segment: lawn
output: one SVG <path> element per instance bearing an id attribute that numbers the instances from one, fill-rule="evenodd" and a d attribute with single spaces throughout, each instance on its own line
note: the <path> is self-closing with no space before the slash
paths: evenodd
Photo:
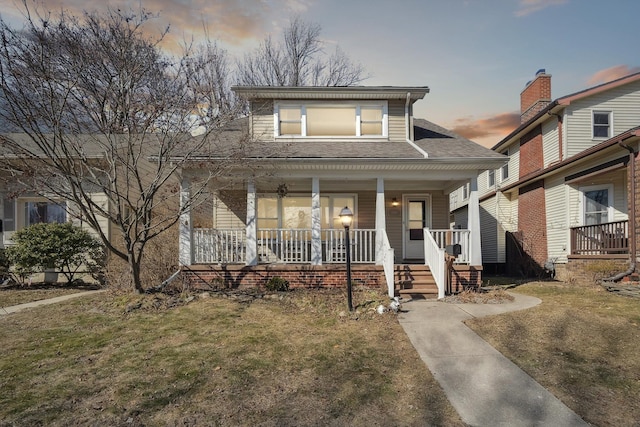
<path id="1" fill-rule="evenodd" d="M 347 300 L 343 293 L 294 291 L 282 298 L 241 301 L 214 295 L 177 306 L 161 295 L 134 296 L 105 293 L 0 317 L 0 340 L 3 346 L 0 362 L 0 426 L 63 425 L 257 425 L 261 426 L 348 425 L 445 425 L 464 425 L 409 342 L 392 312 L 379 315 L 373 309 L 385 297 L 372 291 L 358 290 L 353 296 L 360 313 L 354 316 L 344 312 Z"/>
<path id="2" fill-rule="evenodd" d="M 640 300 L 611 294 L 596 286 L 570 285 L 557 282 L 537 282 L 519 286 L 513 291 L 542 298 L 542 304 L 531 309 L 502 315 L 469 320 L 467 325 L 549 390 L 588 422 L 598 426 L 639 426 L 640 413 Z"/>

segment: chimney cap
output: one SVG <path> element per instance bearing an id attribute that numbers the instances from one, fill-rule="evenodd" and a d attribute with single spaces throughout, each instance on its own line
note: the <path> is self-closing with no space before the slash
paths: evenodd
<path id="1" fill-rule="evenodd" d="M 546 74 L 546 69 L 542 68 L 538 70 L 535 75 L 537 76 L 541 74 Z"/>

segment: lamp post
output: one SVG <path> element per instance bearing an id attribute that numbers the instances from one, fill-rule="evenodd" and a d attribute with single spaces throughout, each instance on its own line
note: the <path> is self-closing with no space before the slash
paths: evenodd
<path id="1" fill-rule="evenodd" d="M 352 297 L 351 276 L 350 242 L 349 229 L 352 222 L 353 217 L 353 213 L 348 207 L 344 207 L 340 212 L 339 216 L 343 225 L 345 229 L 345 247 L 346 257 L 347 279 L 347 287 L 348 305 L 349 311 L 353 311 Z"/>

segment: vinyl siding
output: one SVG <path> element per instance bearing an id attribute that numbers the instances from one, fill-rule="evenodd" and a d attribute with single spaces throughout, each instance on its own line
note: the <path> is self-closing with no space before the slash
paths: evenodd
<path id="1" fill-rule="evenodd" d="M 404 103 L 396 101 L 389 101 L 388 106 L 388 116 L 389 120 L 388 129 L 389 129 L 388 136 L 390 141 L 405 141 L 406 139 L 405 107 Z"/>
<path id="2" fill-rule="evenodd" d="M 592 139 L 592 114 L 593 110 L 611 111 L 613 124 L 611 136 L 618 134 L 638 125 L 640 117 L 640 82 L 634 82 L 586 98 L 574 101 L 566 110 L 567 139 L 567 156 L 572 156 L 604 140 L 604 139 Z"/>
<path id="3" fill-rule="evenodd" d="M 547 228 L 547 252 L 549 259 L 556 259 L 556 262 L 562 263 L 566 263 L 569 250 L 569 211 L 567 210 L 568 202 L 568 188 L 564 184 L 564 178 L 559 176 L 546 180 L 545 185 L 545 197 Z"/>
<path id="4" fill-rule="evenodd" d="M 250 131 L 254 138 L 267 141 L 271 141 L 274 140 L 274 119 L 273 100 L 260 100 L 256 101 L 251 101 L 251 112 Z"/>
<path id="5" fill-rule="evenodd" d="M 498 249 L 497 236 L 498 224 L 495 216 L 496 208 L 496 197 L 492 197 L 480 203 L 481 240 L 482 246 L 482 257 L 483 263 L 494 263 L 498 262 L 498 257 L 497 253 Z"/>
<path id="6" fill-rule="evenodd" d="M 506 262 L 506 241 L 505 236 L 506 232 L 514 232 L 517 228 L 517 210 L 514 211 L 513 206 L 514 202 L 510 200 L 510 194 L 499 193 L 496 194 L 496 205 L 497 233 L 496 254 L 497 262 L 502 263 Z"/>

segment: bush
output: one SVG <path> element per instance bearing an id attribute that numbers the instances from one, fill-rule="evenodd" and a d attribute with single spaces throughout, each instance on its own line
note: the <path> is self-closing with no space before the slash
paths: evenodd
<path id="1" fill-rule="evenodd" d="M 265 286 L 266 290 L 272 292 L 283 292 L 289 290 L 289 282 L 285 279 L 276 276 L 269 279 Z"/>
<path id="2" fill-rule="evenodd" d="M 18 231 L 13 236 L 14 245 L 6 248 L 6 254 L 15 272 L 24 280 L 29 274 L 52 269 L 63 274 L 69 283 L 73 282 L 76 274 L 82 269 L 88 273 L 94 273 L 102 268 L 104 263 L 104 252 L 102 244 L 87 231 L 70 223 L 42 223 L 33 225 Z"/>

